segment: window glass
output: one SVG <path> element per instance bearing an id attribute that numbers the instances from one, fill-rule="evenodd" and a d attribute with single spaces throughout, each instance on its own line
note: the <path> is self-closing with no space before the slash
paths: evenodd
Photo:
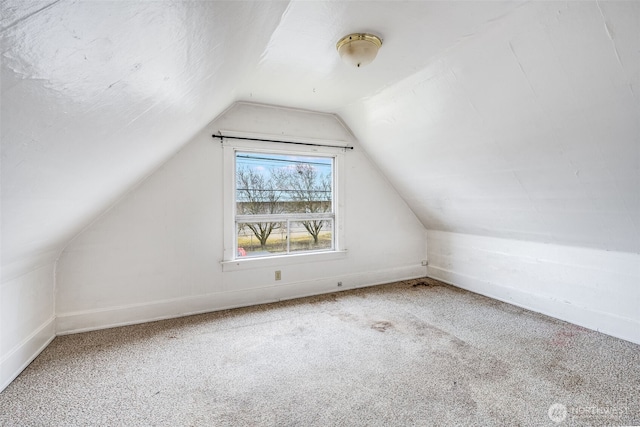
<path id="1" fill-rule="evenodd" d="M 333 194 L 334 172 L 334 157 L 322 157 L 245 152 L 237 151 L 235 158 L 236 246 L 237 257 L 269 256 L 301 252 L 328 250 L 334 249 L 334 199 Z"/>
<path id="2" fill-rule="evenodd" d="M 333 221 L 329 219 L 319 220 L 315 219 L 306 221 L 296 221 L 290 223 L 290 252 L 317 250 L 328 250 L 333 249 L 333 238 L 332 225 Z"/>

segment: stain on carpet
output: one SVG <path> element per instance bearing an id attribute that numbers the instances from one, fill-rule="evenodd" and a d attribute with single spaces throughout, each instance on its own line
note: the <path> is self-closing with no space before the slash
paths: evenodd
<path id="1" fill-rule="evenodd" d="M 422 287 L 429 288 L 435 287 L 448 286 L 445 284 L 437 280 L 429 278 L 423 278 L 419 279 L 408 280 L 401 282 L 414 288 Z"/>
<path id="2" fill-rule="evenodd" d="M 385 332 L 385 331 L 393 326 L 391 322 L 385 321 L 377 321 L 379 322 L 374 322 L 371 326 L 371 328 L 381 332 Z"/>

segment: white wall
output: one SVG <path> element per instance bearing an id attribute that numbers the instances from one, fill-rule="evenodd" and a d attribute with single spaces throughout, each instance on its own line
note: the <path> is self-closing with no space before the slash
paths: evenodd
<path id="1" fill-rule="evenodd" d="M 57 324 L 59 334 L 258 303 L 424 276 L 426 272 L 420 261 L 425 258 L 424 229 L 412 212 L 368 159 L 359 146 L 345 154 L 346 167 L 344 220 L 347 256 L 321 262 L 289 263 L 283 260 L 282 265 L 222 271 L 223 245 L 223 150 L 219 141 L 212 138 L 221 128 L 234 129 L 234 123 L 246 123 L 246 129 L 256 133 L 261 123 L 268 123 L 265 132 L 272 134 L 277 127 L 283 137 L 308 137 L 318 134 L 344 142 L 349 133 L 335 116 L 322 114 L 314 122 L 309 113 L 243 104 L 208 126 L 169 161 L 69 244 L 60 257 L 57 269 Z M 275 269 L 282 270 L 282 281 L 274 281 Z M 337 288 L 337 281 L 343 281 L 343 287 Z"/>
<path id="2" fill-rule="evenodd" d="M 51 342 L 55 335 L 54 296 L 54 263 L 50 262 L 17 275 L 5 276 L 0 286 L 0 392 Z"/>
<path id="3" fill-rule="evenodd" d="M 427 234 L 428 256 L 428 275 L 471 291 L 539 312 L 636 343 L 640 343 L 640 255 L 636 254 L 504 239 L 429 230 Z"/>

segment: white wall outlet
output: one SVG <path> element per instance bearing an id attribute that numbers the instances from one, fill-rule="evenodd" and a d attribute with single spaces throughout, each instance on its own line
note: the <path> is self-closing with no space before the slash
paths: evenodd
<path id="1" fill-rule="evenodd" d="M 276 281 L 281 280 L 281 270 L 277 270 L 276 272 L 275 270 L 275 279 Z"/>
<path id="2" fill-rule="evenodd" d="M 424 266 L 428 266 L 428 260 L 422 260 L 421 265 Z"/>

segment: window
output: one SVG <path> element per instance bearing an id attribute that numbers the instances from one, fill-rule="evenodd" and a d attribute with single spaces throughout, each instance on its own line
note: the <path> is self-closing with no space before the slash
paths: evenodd
<path id="1" fill-rule="evenodd" d="M 236 258 L 273 256 L 322 251 L 331 251 L 335 249 L 334 157 L 302 154 L 284 154 L 235 150 L 235 245 Z"/>
<path id="2" fill-rule="evenodd" d="M 347 255 L 345 244 L 344 221 L 344 187 L 345 149 L 337 146 L 293 144 L 243 139 L 227 130 L 230 138 L 223 140 L 224 214 L 224 250 L 222 262 L 223 271 L 229 271 L 321 261 L 344 259 Z"/>

